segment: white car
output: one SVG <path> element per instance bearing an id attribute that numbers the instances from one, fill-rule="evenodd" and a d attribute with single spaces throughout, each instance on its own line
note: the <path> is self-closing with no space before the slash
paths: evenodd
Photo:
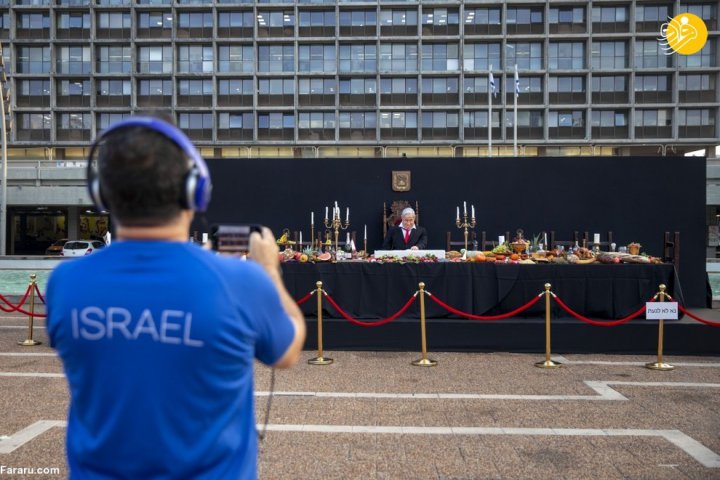
<path id="1" fill-rule="evenodd" d="M 64 245 L 61 255 L 66 257 L 83 256 L 91 254 L 95 251 L 105 247 L 105 243 L 97 240 L 69 240 Z"/>

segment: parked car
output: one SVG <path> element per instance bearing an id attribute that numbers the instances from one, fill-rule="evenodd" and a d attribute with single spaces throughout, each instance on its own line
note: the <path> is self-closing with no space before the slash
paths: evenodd
<path id="1" fill-rule="evenodd" d="M 45 251 L 45 255 L 62 255 L 63 245 L 68 241 L 67 237 L 56 241 L 49 246 Z"/>
<path id="2" fill-rule="evenodd" d="M 97 240 L 70 240 L 64 244 L 61 255 L 68 257 L 89 255 L 95 251 L 105 247 L 105 243 Z"/>

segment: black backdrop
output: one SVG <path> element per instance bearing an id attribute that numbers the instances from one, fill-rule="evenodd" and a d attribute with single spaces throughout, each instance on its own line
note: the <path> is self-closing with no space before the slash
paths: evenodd
<path id="1" fill-rule="evenodd" d="M 704 306 L 706 293 L 705 256 L 705 159 L 701 157 L 630 157 L 484 158 L 463 157 L 459 158 L 254 158 L 208 159 L 214 186 L 213 201 L 206 215 L 196 220 L 193 230 L 209 231 L 208 225 L 215 223 L 261 223 L 270 227 L 278 236 L 281 229 L 302 230 L 304 241 L 310 238 L 310 211 L 315 212 L 316 230 L 320 226 L 326 207 L 338 200 L 344 220 L 346 207 L 350 207 L 350 230 L 356 230 L 361 249 L 363 226 L 367 225 L 369 251 L 379 248 L 382 241 L 382 203 L 398 199 L 418 201 L 421 224 L 429 230 L 429 248 L 445 249 L 447 232 L 452 231 L 455 240 L 462 240 L 462 232 L 454 226 L 456 209 L 464 200 L 475 205 L 477 221 L 476 232 L 486 231 L 490 238 L 522 228 L 527 236 L 544 231 L 556 230 L 559 238 L 570 238 L 573 231 L 600 233 L 604 239 L 607 231 L 613 231 L 615 241 L 619 246 L 634 241 L 642 243 L 644 252 L 661 256 L 664 231 L 681 231 L 681 262 L 679 276 L 688 306 Z M 394 170 L 411 170 L 411 191 L 403 193 L 392 191 L 391 175 Z"/>

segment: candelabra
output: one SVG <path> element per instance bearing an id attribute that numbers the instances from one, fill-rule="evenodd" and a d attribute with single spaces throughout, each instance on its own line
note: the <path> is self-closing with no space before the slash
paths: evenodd
<path id="1" fill-rule="evenodd" d="M 468 251 L 468 239 L 469 233 L 468 228 L 474 228 L 476 225 L 476 219 L 474 213 L 474 206 L 472 209 L 472 214 L 468 222 L 467 210 L 464 209 L 463 217 L 463 221 L 460 220 L 459 211 L 456 220 L 456 224 L 457 228 L 464 228 L 464 240 L 465 250 Z"/>
<path id="2" fill-rule="evenodd" d="M 339 236 L 340 230 L 346 230 L 349 226 L 349 213 L 346 217 L 345 223 L 342 220 L 340 214 L 340 209 L 336 206 L 333 210 L 332 215 L 332 219 L 330 219 L 326 216 L 324 223 L 325 227 L 334 231 L 335 255 L 337 255 L 338 250 Z"/>

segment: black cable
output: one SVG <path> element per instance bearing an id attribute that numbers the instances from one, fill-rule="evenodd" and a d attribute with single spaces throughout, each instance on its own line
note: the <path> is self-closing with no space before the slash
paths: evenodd
<path id="1" fill-rule="evenodd" d="M 266 409 L 264 422 L 262 432 L 256 429 L 259 441 L 261 442 L 264 441 L 266 434 L 269 421 L 275 382 L 275 370 L 274 366 L 271 370 L 270 386 Z"/>

